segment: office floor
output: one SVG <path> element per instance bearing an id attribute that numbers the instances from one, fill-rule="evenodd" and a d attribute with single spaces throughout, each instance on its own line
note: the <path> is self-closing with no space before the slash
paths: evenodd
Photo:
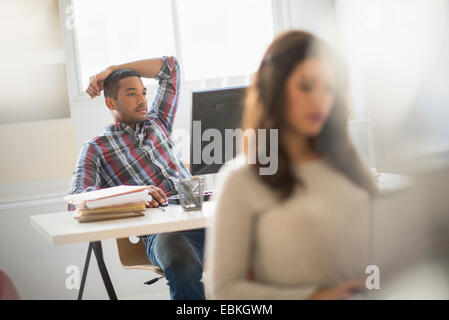
<path id="1" fill-rule="evenodd" d="M 169 291 L 167 290 L 163 291 L 165 292 L 160 292 L 156 293 L 139 295 L 126 297 L 119 297 L 120 300 L 170 300 Z"/>
<path id="2" fill-rule="evenodd" d="M 152 293 L 136 295 L 123 297 L 118 297 L 119 300 L 170 300 L 169 288 L 167 285 L 163 285 L 159 290 L 151 292 Z M 208 274 L 206 270 L 203 274 L 203 278 L 202 280 L 203 284 L 204 284 L 208 276 Z M 166 284 L 166 279 L 164 278 L 160 280 L 157 282 L 162 282 Z M 208 299 L 209 295 L 207 291 L 206 292 L 206 299 Z"/>

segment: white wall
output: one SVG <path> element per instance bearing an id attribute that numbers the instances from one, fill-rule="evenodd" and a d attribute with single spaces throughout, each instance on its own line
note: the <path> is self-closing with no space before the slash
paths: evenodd
<path id="1" fill-rule="evenodd" d="M 0 22 L 0 43 L 2 54 L 0 61 L 0 86 L 2 93 L 0 97 L 0 125 L 4 124 L 63 118 L 70 118 L 65 79 L 64 52 L 63 54 L 59 25 L 57 0 L 42 0 L 38 1 L 28 0 L 3 0 L 0 4 L 2 15 Z"/>
<path id="2" fill-rule="evenodd" d="M 358 115 L 373 120 L 377 165 L 383 172 L 400 171 L 403 167 L 402 161 L 415 156 L 449 149 L 447 129 L 447 120 L 443 125 L 444 119 L 449 119 L 447 104 L 449 99 L 443 88 L 447 88 L 449 64 L 447 60 L 447 48 L 444 52 L 442 48 L 447 42 L 447 18 L 449 14 L 449 4 L 443 0 L 432 0 L 424 2 L 418 0 L 398 1 L 372 0 L 368 1 L 335 0 L 337 27 L 341 35 L 341 51 L 349 63 L 353 87 L 355 110 Z"/>
<path id="3" fill-rule="evenodd" d="M 297 29 L 302 29 L 308 31 L 329 42 L 331 45 L 338 46 L 339 42 L 339 33 L 336 24 L 334 5 L 334 0 L 320 0 L 316 1 L 300 0 L 289 0 L 284 2 L 290 15 L 288 18 L 290 23 L 290 28 Z"/>
<path id="4" fill-rule="evenodd" d="M 75 132 L 70 115 L 66 77 L 65 62 L 60 30 L 58 4 L 58 0 L 43 0 L 39 1 L 27 0 L 3 0 L 0 4 L 2 15 L 0 22 L 0 49 L 2 53 L 0 64 L 0 90 L 2 94 L 0 98 L 0 148 L 2 155 L 0 162 L 0 189 L 6 189 L 7 184 L 29 181 L 39 181 L 69 178 L 73 169 L 75 152 Z M 4 198 L 0 196 L 0 204 Z"/>

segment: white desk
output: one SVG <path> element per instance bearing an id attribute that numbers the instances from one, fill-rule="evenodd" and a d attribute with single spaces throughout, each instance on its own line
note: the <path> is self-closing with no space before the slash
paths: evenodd
<path id="1" fill-rule="evenodd" d="M 101 240 L 108 239 L 125 238 L 130 236 L 134 236 L 194 229 L 206 227 L 214 211 L 215 206 L 214 202 L 209 201 L 203 203 L 203 210 L 191 211 L 183 211 L 179 205 L 169 205 L 163 209 L 159 208 L 146 209 L 144 216 L 138 217 L 94 222 L 80 223 L 72 217 L 73 213 L 63 212 L 31 216 L 31 225 L 53 245 L 57 245 L 81 242 L 89 242 L 78 299 L 82 298 L 92 251 L 95 254 L 100 272 L 110 299 L 116 300 L 117 298 L 103 258 Z"/>
<path id="2" fill-rule="evenodd" d="M 71 214 L 67 212 L 63 212 L 31 216 L 31 225 L 53 245 L 57 245 L 80 242 L 88 242 L 142 235 L 193 229 L 206 227 L 208 222 L 214 211 L 215 203 L 210 201 L 203 202 L 203 207 L 201 211 L 183 211 L 179 205 L 170 205 L 164 208 L 165 212 L 158 208 L 146 209 L 145 216 L 139 217 L 95 222 L 81 223 L 72 218 Z M 398 190 L 406 186 L 411 182 L 408 178 L 397 174 L 381 173 L 378 179 L 380 189 L 382 193 Z"/>
<path id="3" fill-rule="evenodd" d="M 410 177 L 402 175 L 395 174 L 389 173 L 380 173 L 379 177 L 377 178 L 378 184 L 380 191 L 381 194 L 385 194 L 390 192 L 394 192 L 400 190 L 409 186 L 413 183 L 413 181 Z"/>
<path id="4" fill-rule="evenodd" d="M 201 211 L 183 211 L 179 205 L 170 205 L 164 207 L 165 213 L 159 208 L 146 209 L 145 216 L 113 220 L 81 223 L 72 218 L 72 214 L 68 212 L 62 212 L 31 216 L 31 225 L 53 245 L 70 244 L 68 243 L 99 241 L 105 239 L 125 238 L 125 237 L 193 229 L 206 227 L 209 220 L 214 211 L 215 203 L 210 201 L 203 202 L 203 207 Z"/>

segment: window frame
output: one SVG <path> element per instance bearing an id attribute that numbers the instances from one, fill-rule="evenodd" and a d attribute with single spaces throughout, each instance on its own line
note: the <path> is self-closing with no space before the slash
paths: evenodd
<path id="1" fill-rule="evenodd" d="M 70 16 L 74 14 L 73 9 L 73 0 L 59 0 L 59 5 L 60 21 L 62 28 L 63 47 L 67 58 L 66 63 L 69 97 L 73 105 L 86 102 L 97 103 L 96 99 L 91 100 L 84 91 L 86 89 L 82 87 L 81 69 L 78 40 L 75 28 L 68 28 L 66 24 Z M 271 0 L 273 19 L 273 32 L 274 36 L 283 30 L 288 29 L 290 25 L 288 0 Z M 184 88 L 195 89 L 207 88 L 209 83 L 221 83 L 221 87 L 229 82 L 244 82 L 246 85 L 250 80 L 250 75 L 243 74 L 236 76 L 210 78 L 191 80 L 182 80 Z M 179 14 L 177 0 L 168 0 L 171 2 L 172 18 L 172 23 L 174 38 L 175 54 L 180 64 L 183 65 L 183 58 L 180 35 Z M 186 79 L 184 73 L 183 68 L 181 68 L 181 79 Z"/>

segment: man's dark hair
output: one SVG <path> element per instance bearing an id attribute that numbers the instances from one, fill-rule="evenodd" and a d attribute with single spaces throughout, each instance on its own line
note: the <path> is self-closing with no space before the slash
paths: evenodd
<path id="1" fill-rule="evenodd" d="M 122 68 L 114 71 L 105 79 L 103 88 L 104 90 L 104 95 L 105 97 L 109 97 L 115 99 L 117 99 L 117 95 L 119 87 L 119 81 L 122 79 L 129 77 L 136 77 L 141 78 L 140 74 L 135 71 L 131 69 L 126 68 Z"/>

